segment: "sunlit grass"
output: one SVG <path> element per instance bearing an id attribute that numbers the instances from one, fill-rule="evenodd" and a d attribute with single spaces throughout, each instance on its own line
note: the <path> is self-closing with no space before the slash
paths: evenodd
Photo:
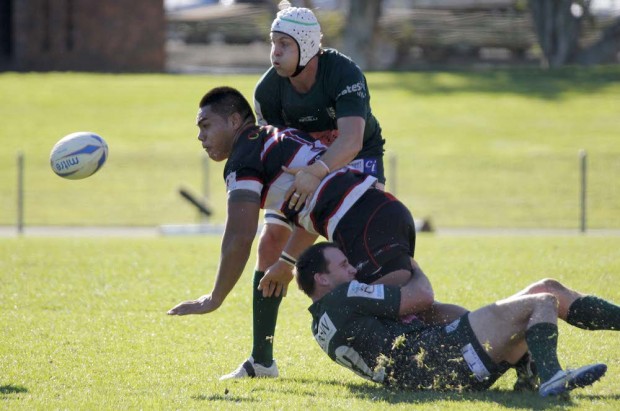
<path id="1" fill-rule="evenodd" d="M 590 69 L 572 68 L 557 71 L 523 70 L 493 70 L 474 72 L 367 73 L 373 109 L 381 124 L 386 142 L 386 163 L 394 156 L 397 160 L 396 173 L 386 164 L 387 186 L 409 206 L 417 217 L 431 217 L 439 227 L 522 227 L 575 228 L 579 226 L 579 151 L 584 148 L 588 154 L 588 224 L 595 228 L 620 228 L 620 123 L 617 109 L 620 105 L 620 70 L 617 66 Z M 203 178 L 203 153 L 196 139 L 195 114 L 199 98 L 210 88 L 224 84 L 237 87 L 251 100 L 257 75 L 122 75 L 67 73 L 29 74 L 1 73 L 0 124 L 0 224 L 16 224 L 17 192 L 16 155 L 21 151 L 25 156 L 25 222 L 31 225 L 150 225 L 198 222 L 198 212 L 177 194 L 181 185 L 201 196 L 205 191 L 215 211 L 212 222 L 221 222 L 225 219 L 222 164 L 209 163 L 208 180 Z M 102 135 L 110 145 L 110 160 L 97 175 L 82 181 L 64 181 L 50 171 L 48 157 L 52 146 L 61 136 L 79 130 L 92 130 Z"/>
<path id="2" fill-rule="evenodd" d="M 67 238 L 25 238 L 0 240 L 0 407 L 6 409 L 363 409 L 441 409 L 456 410 L 537 409 L 574 406 L 580 409 L 619 409 L 620 352 L 615 332 L 588 332 L 561 324 L 559 350 L 562 365 L 575 366 L 593 362 L 607 362 L 609 373 L 593 387 L 574 392 L 571 403 L 540 399 L 535 395 L 512 393 L 513 373 L 508 372 L 489 393 L 427 393 L 391 392 L 364 380 L 332 362 L 317 346 L 310 331 L 309 299 L 293 286 L 281 307 L 275 341 L 275 354 L 282 376 L 279 380 L 218 382 L 219 376 L 232 370 L 249 354 L 251 343 L 251 266 L 247 268 L 236 289 L 217 312 L 199 317 L 169 317 L 164 313 L 179 301 L 196 297 L 211 290 L 219 257 L 219 236 L 139 239 Z M 620 239 L 613 237 L 452 237 L 420 235 L 416 255 L 434 285 L 437 298 L 475 308 L 512 294 L 532 281 L 552 276 L 575 288 L 620 302 L 620 289 L 614 286 L 620 267 Z"/>

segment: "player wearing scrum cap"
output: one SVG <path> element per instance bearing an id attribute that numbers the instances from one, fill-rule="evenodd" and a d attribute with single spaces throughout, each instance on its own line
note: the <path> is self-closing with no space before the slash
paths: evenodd
<path id="1" fill-rule="evenodd" d="M 256 84 L 254 105 L 259 124 L 291 127 L 305 131 L 330 147 L 319 163 L 291 171 L 296 174 L 294 189 L 289 190 L 290 206 L 299 209 L 328 173 L 350 163 L 359 170 L 377 177 L 380 188 L 385 182 L 383 163 L 383 140 L 379 123 L 370 109 L 370 96 L 364 74 L 353 61 L 336 50 L 321 47 L 321 27 L 312 11 L 306 8 L 289 7 L 278 13 L 271 26 L 271 67 Z M 250 376 L 278 377 L 278 371 L 273 358 L 273 339 L 279 305 L 292 275 L 291 267 L 279 259 L 292 231 L 287 221 L 279 211 L 265 210 L 265 226 L 260 236 L 256 269 L 253 284 L 253 347 L 250 359 L 235 371 L 221 378 L 242 378 Z"/>

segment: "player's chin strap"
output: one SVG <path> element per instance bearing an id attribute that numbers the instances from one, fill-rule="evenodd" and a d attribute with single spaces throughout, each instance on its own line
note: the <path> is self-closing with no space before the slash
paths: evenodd
<path id="1" fill-rule="evenodd" d="M 301 73 L 306 67 L 307 65 L 302 66 L 300 65 L 299 64 L 299 58 L 298 60 L 298 64 L 296 70 L 291 76 L 291 77 L 295 77 Z M 320 53 L 320 51 L 312 57 L 309 61 Z"/>
<path id="2" fill-rule="evenodd" d="M 295 77 L 301 73 L 306 66 L 302 66 L 298 65 L 296 70 L 291 76 L 291 77 Z"/>

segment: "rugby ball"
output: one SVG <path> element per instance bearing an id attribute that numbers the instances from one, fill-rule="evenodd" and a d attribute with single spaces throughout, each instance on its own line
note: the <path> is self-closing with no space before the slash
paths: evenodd
<path id="1" fill-rule="evenodd" d="M 108 146 L 104 139 L 100 136 L 91 132 L 77 132 L 68 135 L 59 140 L 53 148 L 50 155 L 50 163 L 53 170 L 56 174 L 64 178 L 76 180 L 85 178 L 90 176 L 97 172 L 106 162 L 108 155 Z"/>

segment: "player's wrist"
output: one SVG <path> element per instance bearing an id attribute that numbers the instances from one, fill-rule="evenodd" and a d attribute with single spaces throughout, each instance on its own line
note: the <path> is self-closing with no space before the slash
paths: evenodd
<path id="1" fill-rule="evenodd" d="M 330 170 L 326 163 L 321 160 L 318 160 L 308 167 L 308 172 L 314 176 L 321 180 L 326 176 L 329 174 Z"/>
<path id="2" fill-rule="evenodd" d="M 294 268 L 297 261 L 294 257 L 284 251 L 282 251 L 280 258 L 279 256 L 279 261 L 281 261 L 285 263 L 287 265 Z"/>

